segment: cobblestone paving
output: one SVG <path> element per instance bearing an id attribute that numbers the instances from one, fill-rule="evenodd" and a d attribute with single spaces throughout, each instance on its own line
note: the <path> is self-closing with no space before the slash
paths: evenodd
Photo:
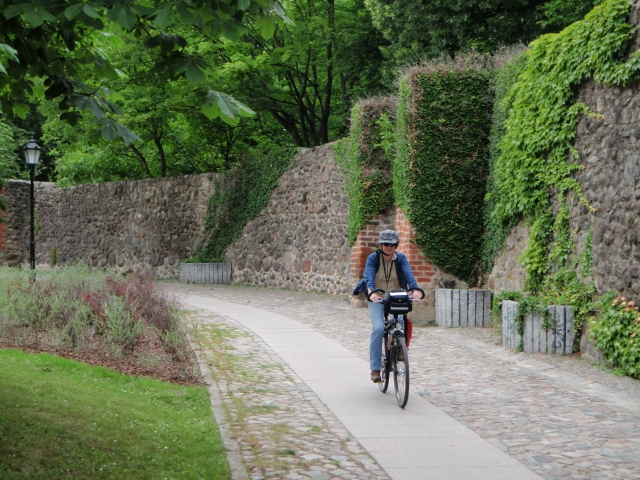
<path id="1" fill-rule="evenodd" d="M 578 479 L 597 478 L 640 479 L 640 383 L 633 379 L 615 376 L 575 357 L 566 358 L 532 354 L 515 354 L 497 344 L 498 338 L 490 329 L 446 329 L 432 327 L 415 328 L 410 350 L 412 389 L 493 444 L 547 479 L 566 478 Z M 190 293 L 251 305 L 288 316 L 313 327 L 327 336 L 339 342 L 363 358 L 368 358 L 369 319 L 366 309 L 351 309 L 345 297 L 237 286 L 202 286 L 166 284 L 174 293 Z"/>
<path id="2" fill-rule="evenodd" d="M 223 401 L 234 439 L 238 442 L 241 456 L 251 479 L 276 478 L 310 480 L 347 479 L 389 479 L 387 475 L 315 395 L 265 342 L 240 324 L 229 318 L 189 307 L 191 321 L 196 327 L 196 338 L 211 368 Z"/>

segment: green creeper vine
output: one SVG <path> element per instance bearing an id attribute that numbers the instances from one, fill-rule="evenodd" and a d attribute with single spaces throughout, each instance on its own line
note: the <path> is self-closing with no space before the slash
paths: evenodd
<path id="1" fill-rule="evenodd" d="M 504 123 L 507 118 L 513 103 L 513 97 L 506 97 L 509 91 L 526 65 L 526 58 L 523 54 L 524 48 L 514 49 L 503 53 L 502 57 L 503 65 L 498 65 L 492 73 L 492 84 L 494 95 L 494 104 L 492 116 L 492 124 L 489 141 L 490 145 L 489 174 L 487 182 L 487 192 L 492 193 L 495 187 L 494 177 L 495 165 L 502 152 L 500 141 L 505 133 Z M 485 231 L 483 240 L 482 265 L 482 271 L 485 275 L 489 275 L 493 267 L 494 259 L 501 253 L 506 239 L 515 223 L 498 222 L 492 214 L 498 199 L 494 196 L 488 195 L 485 204 L 484 214 L 485 220 Z"/>
<path id="2" fill-rule="evenodd" d="M 338 163 L 345 174 L 347 194 L 349 199 L 349 240 L 353 245 L 359 232 L 371 218 L 388 208 L 392 207 L 394 202 L 392 185 L 393 143 L 393 125 L 389 116 L 394 115 L 395 105 L 394 99 L 388 98 L 381 99 L 373 98 L 366 100 L 362 100 L 353 107 L 351 114 L 350 136 L 340 142 L 334 147 Z"/>
<path id="3" fill-rule="evenodd" d="M 223 262 L 226 249 L 239 238 L 246 224 L 258 215 L 263 208 L 267 205 L 271 192 L 284 172 L 291 167 L 296 153 L 294 149 L 279 151 L 277 156 L 273 155 L 269 157 L 249 155 L 245 157 L 237 168 L 225 174 L 223 181 L 216 180 L 214 192 L 209 198 L 205 226 L 205 237 L 198 249 L 195 256 L 185 261 L 197 263 Z"/>
<path id="4" fill-rule="evenodd" d="M 501 328 L 502 310 L 502 301 L 509 300 L 519 302 L 523 297 L 522 292 L 505 290 L 497 294 L 493 295 L 492 302 L 491 318 L 491 322 L 492 326 Z"/>
<path id="5" fill-rule="evenodd" d="M 640 313 L 634 301 L 630 301 L 625 297 L 616 297 L 614 293 L 608 293 L 599 304 L 601 315 L 597 322 L 594 318 L 590 325 L 590 333 L 597 347 L 601 352 L 609 365 L 623 374 L 636 378 L 640 378 Z"/>
<path id="6" fill-rule="evenodd" d="M 554 252 L 550 251 L 555 223 L 550 196 L 554 191 L 565 195 L 570 191 L 580 201 L 588 206 L 579 184 L 571 174 L 583 167 L 579 164 L 566 161 L 569 153 L 574 160 L 580 158 L 572 143 L 576 134 L 578 120 L 582 114 L 597 116 L 582 103 L 576 103 L 574 88 L 586 79 L 593 78 L 596 82 L 607 85 L 624 85 L 636 78 L 640 67 L 640 52 L 635 52 L 629 60 L 624 61 L 625 49 L 635 30 L 627 21 L 631 6 L 628 0 L 608 0 L 593 9 L 582 21 L 574 23 L 558 34 L 544 35 L 532 43 L 525 56 L 526 65 L 504 101 L 513 107 L 504 123 L 505 133 L 498 145 L 502 152 L 494 165 L 492 189 L 486 198 L 494 205 L 490 217 L 493 224 L 499 226 L 513 225 L 523 216 L 528 217 L 530 234 L 528 246 L 521 258 L 527 275 L 527 288 L 535 293 L 542 289 L 554 263 L 558 263 L 561 247 Z"/>
<path id="7" fill-rule="evenodd" d="M 425 69 L 418 67 L 410 71 L 400 84 L 400 96 L 397 119 L 397 144 L 394 168 L 394 191 L 397 203 L 404 211 L 416 231 L 416 242 L 423 253 L 441 267 L 467 282 L 475 284 L 478 278 L 483 227 L 483 203 L 488 172 L 489 147 L 488 142 L 493 101 L 490 89 L 490 72 L 479 68 Z"/>

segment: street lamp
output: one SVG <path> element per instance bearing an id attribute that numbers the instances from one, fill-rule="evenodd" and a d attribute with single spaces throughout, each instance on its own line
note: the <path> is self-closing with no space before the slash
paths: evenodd
<path id="1" fill-rule="evenodd" d="M 31 139 L 23 148 L 25 159 L 27 164 L 30 168 L 30 189 L 31 205 L 30 228 L 30 268 L 35 271 L 35 248 L 34 225 L 34 206 L 35 202 L 34 185 L 35 168 L 39 160 L 42 148 L 36 143 L 34 139 Z"/>

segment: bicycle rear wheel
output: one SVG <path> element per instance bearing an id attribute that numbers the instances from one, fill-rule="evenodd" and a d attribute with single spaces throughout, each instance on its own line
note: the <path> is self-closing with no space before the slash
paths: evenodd
<path id="1" fill-rule="evenodd" d="M 397 404 L 402 408 L 406 406 L 409 394 L 409 365 L 408 354 L 404 337 L 397 337 L 394 341 L 394 352 L 392 356 L 393 357 L 394 371 L 394 381 Z"/>
<path id="2" fill-rule="evenodd" d="M 380 374 L 381 376 L 381 381 L 378 385 L 381 392 L 386 393 L 389 383 L 390 374 L 389 370 L 389 366 L 391 362 L 389 362 L 389 351 L 386 350 L 386 338 L 383 339 L 381 362 Z"/>

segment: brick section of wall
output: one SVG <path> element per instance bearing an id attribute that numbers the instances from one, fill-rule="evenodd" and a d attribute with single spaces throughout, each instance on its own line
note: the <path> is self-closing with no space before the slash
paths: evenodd
<path id="1" fill-rule="evenodd" d="M 435 291 L 439 288 L 469 288 L 466 283 L 443 271 L 424 256 L 415 242 L 415 232 L 411 224 L 401 209 L 396 207 L 376 216 L 361 230 L 351 250 L 350 265 L 350 283 L 353 287 L 364 276 L 364 269 L 367 257 L 374 251 L 379 248 L 378 237 L 380 232 L 386 229 L 392 229 L 397 231 L 400 237 L 400 244 L 398 250 L 406 256 L 419 286 L 426 292 L 424 301 L 414 303 L 414 308 L 410 317 L 417 325 L 423 325 L 430 321 L 435 319 Z M 359 297 L 352 297 L 352 305 L 356 307 L 365 307 L 367 302 L 365 297 L 362 293 Z"/>
<path id="2" fill-rule="evenodd" d="M 395 209 L 390 209 L 375 216 L 359 233 L 354 244 L 351 249 L 349 269 L 350 281 L 350 285 L 355 286 L 363 277 L 365 264 L 368 256 L 374 251 L 379 248 L 378 239 L 379 233 L 386 229 L 395 229 Z"/>
<path id="3" fill-rule="evenodd" d="M 435 277 L 434 265 L 429 260 L 425 258 L 415 242 L 415 232 L 412 226 L 402 210 L 398 208 L 396 214 L 396 231 L 399 233 L 401 240 L 400 250 L 408 259 L 415 277 L 418 283 L 425 291 L 430 290 L 434 290 L 439 287 L 433 284 Z"/>

